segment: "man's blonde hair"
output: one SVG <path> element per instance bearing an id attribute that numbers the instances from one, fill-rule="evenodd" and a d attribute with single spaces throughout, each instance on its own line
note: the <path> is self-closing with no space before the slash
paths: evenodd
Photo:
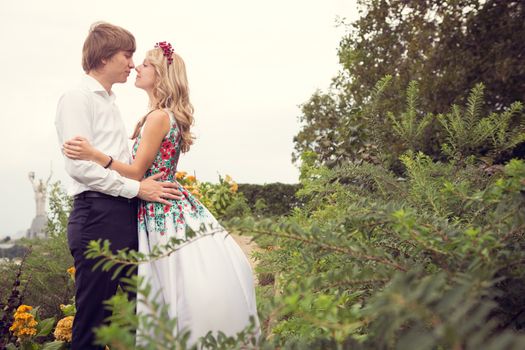
<path id="1" fill-rule="evenodd" d="M 136 49 L 136 44 L 134 36 L 130 32 L 123 28 L 104 22 L 96 22 L 91 27 L 88 35 L 84 43 L 82 58 L 82 67 L 86 73 L 98 68 L 102 65 L 102 60 L 107 60 L 120 51 L 126 51 L 131 53 L 134 53 Z"/>

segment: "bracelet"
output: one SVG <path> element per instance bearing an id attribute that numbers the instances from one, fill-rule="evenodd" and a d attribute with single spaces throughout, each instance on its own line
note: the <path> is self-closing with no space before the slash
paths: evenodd
<path id="1" fill-rule="evenodd" d="M 103 167 L 106 169 L 110 167 L 113 161 L 113 158 L 110 156 L 109 155 L 110 159 L 107 165 Z"/>

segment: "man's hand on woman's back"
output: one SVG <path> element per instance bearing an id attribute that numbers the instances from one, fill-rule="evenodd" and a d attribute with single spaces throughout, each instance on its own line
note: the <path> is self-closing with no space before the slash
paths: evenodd
<path id="1" fill-rule="evenodd" d="M 145 179 L 140 182 L 140 187 L 139 192 L 137 196 L 141 199 L 145 201 L 152 202 L 156 202 L 164 204 L 170 205 L 173 204 L 166 199 L 179 199 L 183 198 L 182 192 L 178 189 L 179 183 L 163 182 L 156 181 L 161 178 L 163 174 L 159 173 L 149 177 Z"/>

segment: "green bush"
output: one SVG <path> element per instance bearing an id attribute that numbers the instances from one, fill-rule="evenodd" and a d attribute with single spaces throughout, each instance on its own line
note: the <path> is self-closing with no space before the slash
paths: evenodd
<path id="1" fill-rule="evenodd" d="M 525 303 L 522 297 L 525 274 L 525 195 L 525 162 L 515 160 L 506 165 L 503 174 L 490 178 L 481 171 L 448 163 L 435 163 L 424 155 L 408 154 L 403 158 L 409 175 L 403 180 L 378 165 L 350 165 L 332 170 L 315 167 L 302 177 L 310 177 L 301 193 L 312 198 L 303 210 L 297 210 L 292 217 L 276 223 L 269 221 L 238 220 L 229 224 L 238 231 L 262 236 L 258 241 L 268 250 L 261 255 L 260 272 L 273 272 L 276 277 L 272 292 L 266 285 L 263 304 L 271 321 L 267 332 L 274 346 L 312 346 L 326 344 L 371 349 L 381 348 L 424 349 L 442 348 L 495 349 L 505 343 L 505 348 L 519 349 L 525 337 L 512 332 L 523 327 Z"/>
<path id="2" fill-rule="evenodd" d="M 243 194 L 246 199 L 247 203 L 251 210 L 255 215 L 267 217 L 270 216 L 281 216 L 290 214 L 293 209 L 302 205 L 301 201 L 295 195 L 301 185 L 296 184 L 270 183 L 262 185 L 254 184 L 239 184 L 239 192 Z"/>

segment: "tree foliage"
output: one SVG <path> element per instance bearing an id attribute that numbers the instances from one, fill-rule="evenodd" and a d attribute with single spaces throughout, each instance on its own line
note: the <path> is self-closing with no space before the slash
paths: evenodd
<path id="1" fill-rule="evenodd" d="M 484 104 L 487 110 L 499 113 L 516 101 L 525 101 L 525 64 L 523 59 L 525 44 L 521 39 L 525 34 L 525 4 L 519 0 L 502 1 L 462 0 L 441 2 L 431 1 L 376 0 L 360 2 L 362 16 L 355 22 L 347 25 L 347 33 L 341 40 L 338 53 L 342 69 L 327 92 L 317 91 L 303 104 L 300 117 L 303 127 L 294 139 L 295 150 L 292 156 L 294 161 L 298 161 L 304 151 L 314 151 L 318 156 L 317 162 L 332 167 L 348 161 L 381 161 L 392 149 L 396 155 L 388 160 L 393 167 L 408 138 L 417 143 L 409 146 L 436 158 L 440 157 L 442 143 L 449 134 L 437 120 L 428 115 L 447 114 L 450 105 L 464 105 L 469 91 L 483 83 Z M 523 148 L 516 142 L 498 162 L 505 162 L 513 152 L 523 156 Z M 509 124 L 510 128 L 519 127 L 520 117 L 513 117 Z M 403 119 L 407 124 L 401 125 L 400 115 L 408 113 Z M 408 88 L 407 96 L 400 93 Z M 392 138 L 392 131 L 396 133 L 397 138 Z M 483 109 L 475 112 L 483 114 Z M 420 128 L 415 128 L 417 121 Z"/>
<path id="2" fill-rule="evenodd" d="M 398 91 L 413 80 L 421 82 L 422 108 L 434 113 L 444 112 L 443 108 L 455 103 L 461 103 L 461 99 L 476 84 L 482 82 L 487 85 L 487 102 L 491 109 L 499 110 L 515 101 L 524 99 L 525 64 L 523 60 L 525 45 L 521 39 L 525 32 L 525 4 L 519 0 L 502 1 L 492 0 L 461 0 L 441 2 L 431 1 L 376 0 L 359 2 L 362 7 L 362 17 L 348 26 L 348 34 L 340 41 L 339 56 L 347 78 L 340 82 L 358 105 L 365 103 L 369 97 L 368 92 L 380 78 L 388 74 L 394 76 L 394 91 Z M 392 95 L 390 101 L 393 111 L 397 112 L 404 106 L 401 97 Z"/>

